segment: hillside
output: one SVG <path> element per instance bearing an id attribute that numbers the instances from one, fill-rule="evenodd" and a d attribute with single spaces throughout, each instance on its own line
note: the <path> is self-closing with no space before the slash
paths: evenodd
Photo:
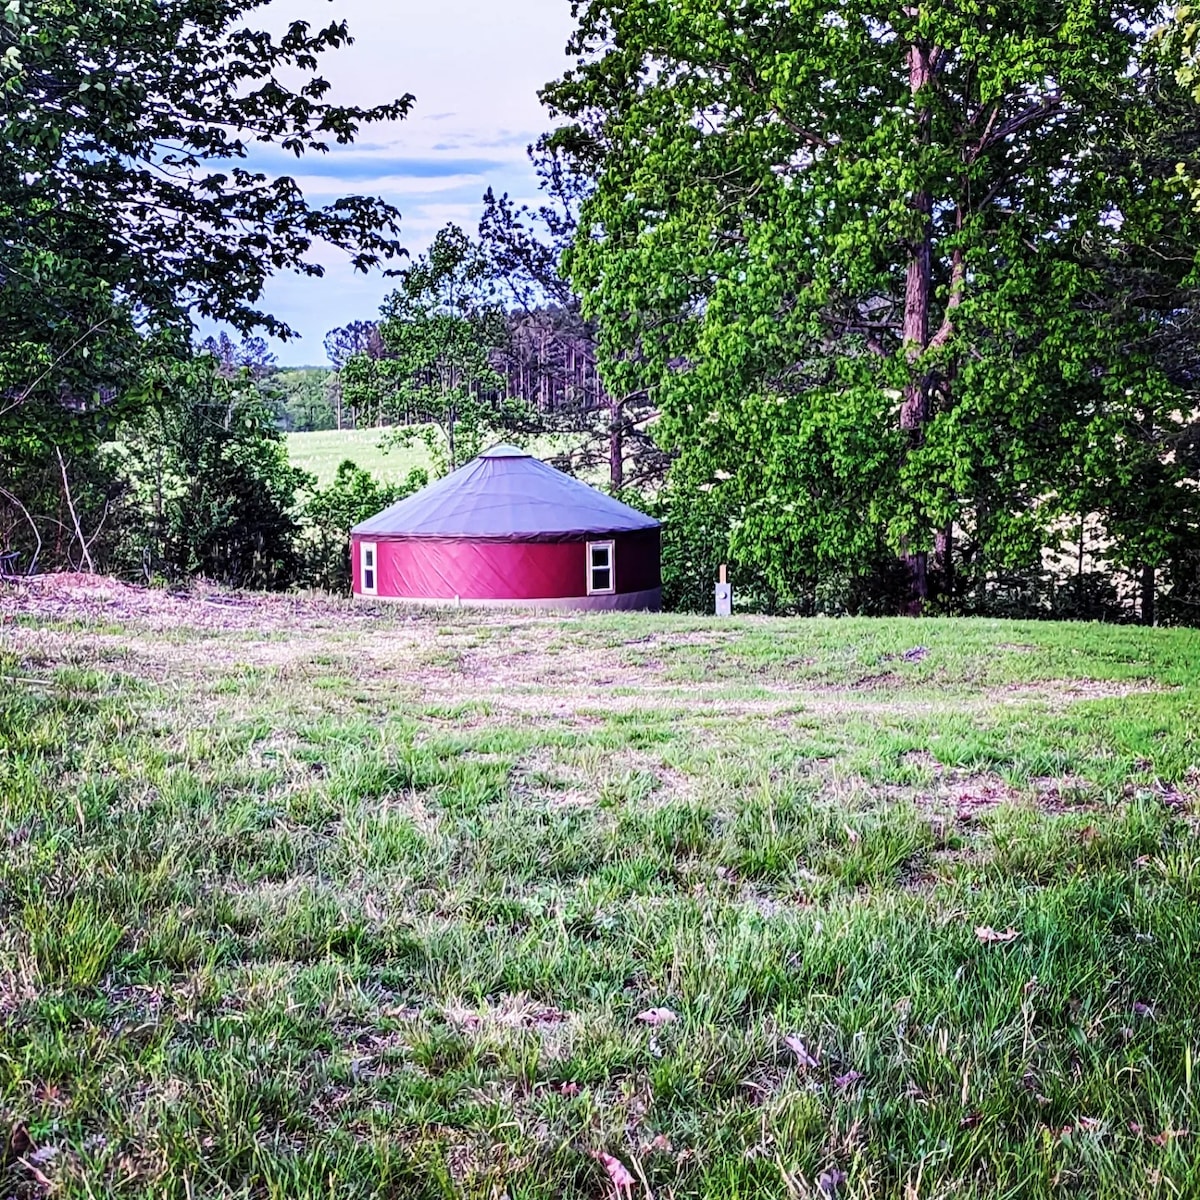
<path id="1" fill-rule="evenodd" d="M 427 447 L 416 438 L 411 446 L 398 446 L 382 451 L 379 443 L 386 432 L 375 428 L 354 430 L 332 430 L 312 432 L 291 432 L 286 435 L 289 458 L 293 465 L 315 474 L 321 487 L 331 483 L 340 464 L 347 459 L 385 483 L 401 483 L 413 468 L 419 467 L 435 474 Z M 565 451 L 573 440 L 566 435 L 547 435 L 533 439 L 530 450 L 544 459 Z M 585 478 L 596 486 L 607 481 L 599 473 Z"/>
<path id="2" fill-rule="evenodd" d="M 1196 1011 L 1200 1007 L 1199 632 L 981 621 L 853 621 L 428 613 L 303 598 L 147 592 L 106 581 L 70 576 L 0 593 L 0 1137 L 0 1192 L 13 1195 L 675 1197 L 1197 1196 Z"/>

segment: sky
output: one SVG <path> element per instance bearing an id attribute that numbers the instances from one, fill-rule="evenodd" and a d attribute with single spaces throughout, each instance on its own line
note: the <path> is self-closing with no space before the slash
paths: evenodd
<path id="1" fill-rule="evenodd" d="M 475 233 L 487 187 L 520 199 L 534 200 L 538 188 L 525 149 L 550 124 L 537 98 L 537 90 L 569 65 L 563 49 L 571 33 L 570 0 L 276 0 L 259 14 L 261 25 L 275 30 L 298 18 L 316 25 L 345 18 L 356 43 L 325 55 L 318 70 L 332 84 L 331 101 L 368 107 L 411 92 L 417 100 L 406 120 L 365 127 L 355 147 L 332 147 L 327 155 L 297 159 L 265 148 L 252 161 L 257 169 L 294 176 L 311 202 L 323 204 L 346 194 L 379 195 L 402 211 L 401 241 L 414 257 L 426 248 L 439 228 L 452 221 Z M 323 247 L 315 256 L 327 268 L 323 279 L 281 274 L 268 284 L 264 306 L 303 335 L 300 339 L 271 345 L 282 365 L 324 364 L 324 333 L 353 320 L 373 318 L 392 284 L 380 274 L 356 274 L 338 251 Z"/>

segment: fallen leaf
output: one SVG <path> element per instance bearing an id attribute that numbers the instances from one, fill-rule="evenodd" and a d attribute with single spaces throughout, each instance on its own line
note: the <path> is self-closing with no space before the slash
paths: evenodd
<path id="1" fill-rule="evenodd" d="M 49 1192 L 54 1186 L 53 1181 L 28 1159 L 20 1159 L 18 1160 L 39 1187 Z"/>
<path id="2" fill-rule="evenodd" d="M 36 1145 L 29 1134 L 25 1125 L 19 1122 L 12 1127 L 7 1140 L 7 1145 L 0 1144 L 0 1162 L 1 1163 L 9 1157 L 19 1158 L 36 1149 Z"/>
<path id="3" fill-rule="evenodd" d="M 604 1167 L 614 1188 L 619 1192 L 623 1191 L 630 1192 L 635 1182 L 634 1178 L 623 1164 L 616 1158 L 604 1152 L 598 1152 L 594 1155 Z"/>
<path id="4" fill-rule="evenodd" d="M 1017 930 L 1010 926 L 1001 933 L 989 926 L 980 926 L 975 928 L 975 933 L 980 942 L 985 944 L 998 943 L 1008 943 L 1014 941 L 1020 936 Z"/>
<path id="5" fill-rule="evenodd" d="M 671 1009 L 664 1007 L 655 1007 L 640 1012 L 635 1019 L 653 1027 L 659 1026 L 673 1022 L 677 1019 L 676 1013 Z"/>
<path id="6" fill-rule="evenodd" d="M 831 1197 L 835 1194 L 838 1187 L 847 1180 L 846 1172 L 837 1169 L 822 1172 L 817 1181 L 819 1189 L 822 1195 Z"/>
<path id="7" fill-rule="evenodd" d="M 843 1075 L 835 1076 L 834 1081 L 836 1086 L 843 1089 L 848 1087 L 861 1080 L 864 1076 L 859 1071 L 852 1069 Z"/>
<path id="8" fill-rule="evenodd" d="M 568 1097 L 574 1097 L 579 1095 L 581 1090 L 579 1084 L 574 1082 L 564 1082 L 558 1089 L 561 1095 Z"/>
<path id="9" fill-rule="evenodd" d="M 784 1040 L 787 1047 L 796 1055 L 799 1066 L 803 1069 L 816 1068 L 819 1064 L 819 1050 L 816 1056 L 811 1053 L 804 1042 L 797 1035 L 788 1035 Z"/>
<path id="10" fill-rule="evenodd" d="M 1143 1127 L 1138 1123 L 1131 1120 L 1128 1124 L 1129 1131 L 1135 1135 L 1140 1135 L 1143 1131 Z"/>
<path id="11" fill-rule="evenodd" d="M 1184 1138 L 1190 1136 L 1190 1131 L 1186 1129 L 1167 1129 L 1158 1134 L 1151 1136 L 1149 1140 L 1153 1144 L 1160 1147 L 1167 1145 L 1170 1141 L 1179 1138 Z"/>
<path id="12" fill-rule="evenodd" d="M 658 1134 L 648 1143 L 643 1148 L 644 1153 L 660 1152 L 669 1153 L 673 1151 L 673 1146 L 670 1140 L 664 1134 Z"/>
<path id="13" fill-rule="evenodd" d="M 982 1114 L 977 1111 L 968 1114 L 961 1119 L 959 1124 L 961 1129 L 969 1129 L 977 1127 L 982 1122 Z"/>
<path id="14" fill-rule="evenodd" d="M 1135 1015 L 1146 1018 L 1153 1019 L 1154 1015 L 1154 1010 L 1152 1006 L 1139 1002 L 1133 1003 L 1132 1010 Z"/>

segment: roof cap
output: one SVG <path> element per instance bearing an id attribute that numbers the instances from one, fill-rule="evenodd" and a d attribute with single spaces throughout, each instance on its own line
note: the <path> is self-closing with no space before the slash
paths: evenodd
<path id="1" fill-rule="evenodd" d="M 482 452 L 478 457 L 486 459 L 505 458 L 529 458 L 533 456 L 527 451 L 511 444 L 499 443 Z"/>

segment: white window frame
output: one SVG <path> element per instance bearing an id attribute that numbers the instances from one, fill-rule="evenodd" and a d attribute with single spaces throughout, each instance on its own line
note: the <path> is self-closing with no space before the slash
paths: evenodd
<path id="1" fill-rule="evenodd" d="M 586 542 L 587 556 L 586 562 L 587 572 L 587 595 L 603 595 L 615 593 L 615 542 L 611 540 Z M 607 550 L 607 568 L 609 575 L 609 586 L 605 588 L 598 588 L 594 586 L 595 572 L 606 568 L 595 563 L 595 554 L 596 550 Z"/>
<path id="2" fill-rule="evenodd" d="M 360 541 L 359 546 L 359 558 L 360 594 L 367 595 L 378 595 L 378 550 L 376 542 Z M 372 582 L 371 586 L 367 587 L 367 574 L 370 570 Z M 367 559 L 368 551 L 371 557 L 371 563 L 368 567 Z"/>

